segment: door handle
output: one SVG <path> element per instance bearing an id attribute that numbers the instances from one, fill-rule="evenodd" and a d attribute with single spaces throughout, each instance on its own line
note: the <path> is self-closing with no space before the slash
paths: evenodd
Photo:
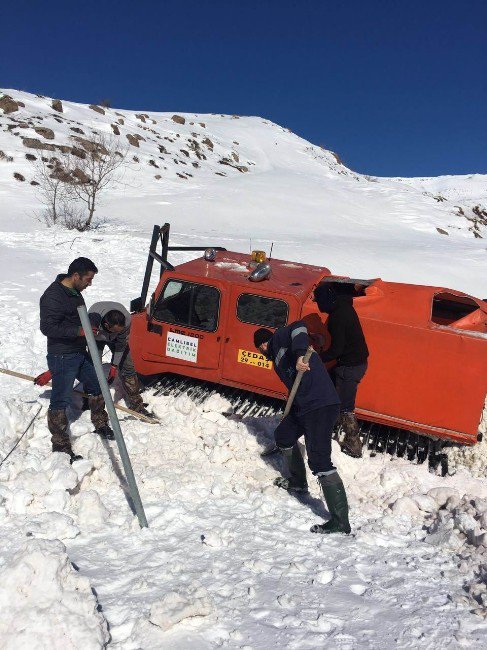
<path id="1" fill-rule="evenodd" d="M 226 337 L 225 339 L 225 343 L 228 343 L 230 339 L 230 337 Z"/>

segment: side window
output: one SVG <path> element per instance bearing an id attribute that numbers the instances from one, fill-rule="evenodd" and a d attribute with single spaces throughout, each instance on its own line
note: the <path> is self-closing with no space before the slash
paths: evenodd
<path id="1" fill-rule="evenodd" d="M 251 324 L 274 328 L 280 327 L 286 325 L 289 311 L 288 305 L 285 301 L 268 297 L 251 294 L 241 294 L 238 299 L 237 304 L 237 317 L 240 321 Z"/>
<path id="2" fill-rule="evenodd" d="M 153 319 L 160 321 L 180 325 L 211 332 L 217 330 L 220 301 L 220 293 L 216 287 L 177 280 L 169 280 L 164 287 L 158 299 L 153 312 Z"/>
<path id="3" fill-rule="evenodd" d="M 451 325 L 457 321 L 478 309 L 477 303 L 467 296 L 459 296 L 455 294 L 451 294 L 446 292 L 435 294 L 433 301 L 432 308 L 432 314 L 431 319 L 434 323 L 442 325 Z"/>

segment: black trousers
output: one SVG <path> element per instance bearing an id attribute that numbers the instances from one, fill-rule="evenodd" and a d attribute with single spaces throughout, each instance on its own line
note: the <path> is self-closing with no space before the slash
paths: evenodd
<path id="1" fill-rule="evenodd" d="M 321 472 L 327 472 L 335 470 L 331 460 L 331 450 L 332 432 L 340 411 L 339 404 L 322 407 L 302 415 L 297 415 L 292 408 L 288 416 L 281 421 L 274 433 L 277 446 L 283 448 L 288 448 L 294 446 L 300 437 L 304 435 L 309 467 L 314 474 Z"/>
<path id="2" fill-rule="evenodd" d="M 341 412 L 353 412 L 355 407 L 355 403 L 358 386 L 365 374 L 367 369 L 367 361 L 363 364 L 355 366 L 338 366 L 333 369 L 332 378 L 335 384 L 335 387 L 341 402 Z"/>

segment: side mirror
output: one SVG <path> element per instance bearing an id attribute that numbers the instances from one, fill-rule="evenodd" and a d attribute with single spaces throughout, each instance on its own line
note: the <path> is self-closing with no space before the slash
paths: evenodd
<path id="1" fill-rule="evenodd" d="M 141 297 L 137 297 L 139 298 L 133 299 L 130 303 L 130 312 L 133 313 L 137 312 L 142 311 L 143 308 L 142 301 Z"/>

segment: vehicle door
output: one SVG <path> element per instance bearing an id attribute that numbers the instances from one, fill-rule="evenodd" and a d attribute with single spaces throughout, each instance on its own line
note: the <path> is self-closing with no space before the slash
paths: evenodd
<path id="1" fill-rule="evenodd" d="M 236 286 L 231 288 L 228 319 L 229 324 L 224 343 L 222 377 L 226 382 L 281 394 L 285 391 L 273 369 L 273 364 L 255 349 L 253 338 L 254 333 L 258 328 L 265 327 L 273 330 L 279 327 L 284 326 L 292 319 L 296 319 L 298 312 L 298 302 L 293 296 L 280 297 L 270 294 L 259 293 Z"/>
<path id="2" fill-rule="evenodd" d="M 224 321 L 221 315 L 225 313 L 222 286 L 219 282 L 200 283 L 181 278 L 169 277 L 165 282 L 150 311 L 147 326 L 147 331 L 141 356 L 148 361 L 164 361 L 174 367 L 176 372 L 178 367 L 213 369 L 219 369 Z"/>

